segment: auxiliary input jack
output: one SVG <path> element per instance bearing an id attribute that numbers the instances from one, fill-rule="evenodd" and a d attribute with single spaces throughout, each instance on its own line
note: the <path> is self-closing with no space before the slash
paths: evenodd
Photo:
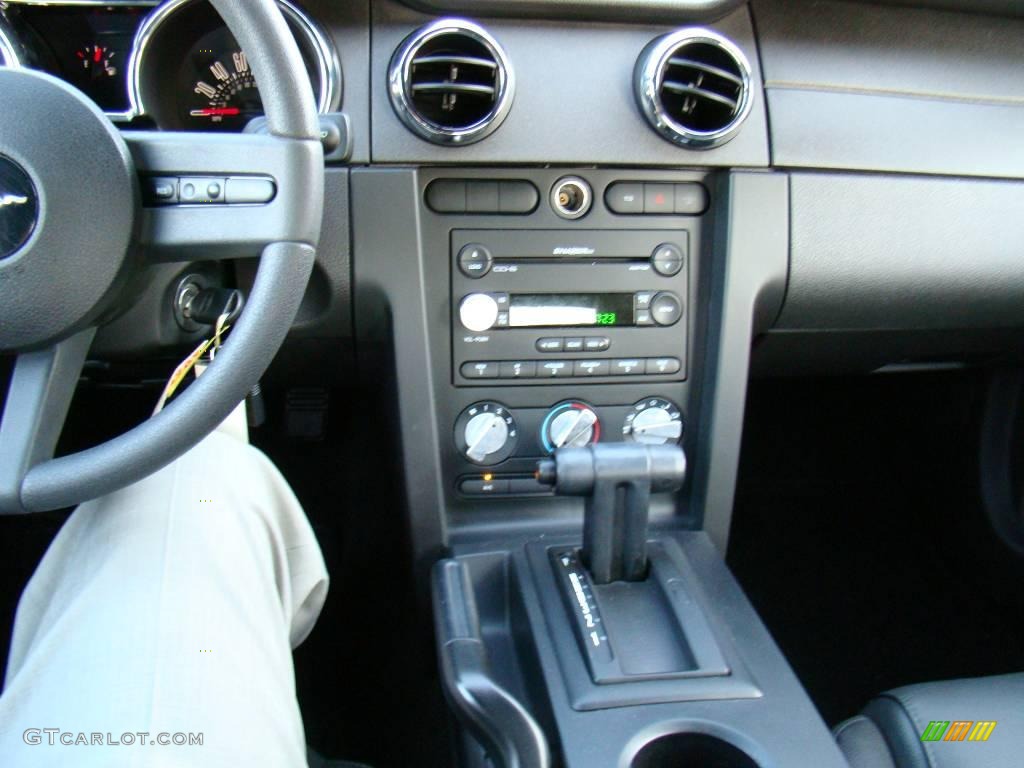
<path id="1" fill-rule="evenodd" d="M 552 207 L 556 214 L 565 219 L 577 219 L 585 215 L 590 209 L 593 197 L 590 185 L 582 178 L 572 176 L 562 178 L 555 183 L 551 190 L 550 201 Z"/>

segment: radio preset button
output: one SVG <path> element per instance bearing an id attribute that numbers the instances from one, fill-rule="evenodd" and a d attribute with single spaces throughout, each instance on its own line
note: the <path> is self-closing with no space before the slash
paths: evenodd
<path id="1" fill-rule="evenodd" d="M 564 351 L 574 353 L 584 351 L 584 339 L 580 337 L 573 337 L 564 339 Z"/>
<path id="2" fill-rule="evenodd" d="M 583 377 L 606 376 L 610 375 L 610 361 L 606 360 L 579 360 L 574 362 L 574 376 Z"/>
<path id="3" fill-rule="evenodd" d="M 497 362 L 471 361 L 462 364 L 460 370 L 463 377 L 468 379 L 485 378 L 498 378 L 499 374 L 499 366 Z"/>
<path id="4" fill-rule="evenodd" d="M 571 377 L 573 374 L 573 366 L 572 362 L 566 361 L 552 361 L 538 363 L 537 378 L 556 378 Z"/>
<path id="5" fill-rule="evenodd" d="M 679 359 L 670 357 L 668 358 L 655 358 L 647 359 L 646 364 L 646 374 L 651 375 L 668 375 L 678 373 L 681 368 L 681 363 Z"/>
<path id="6" fill-rule="evenodd" d="M 464 327 L 471 331 L 482 332 L 491 329 L 497 323 L 499 312 L 499 303 L 494 296 L 482 293 L 475 293 L 465 297 L 460 304 L 459 313 L 460 319 Z"/>
<path id="7" fill-rule="evenodd" d="M 500 365 L 500 378 L 505 379 L 528 378 L 533 378 L 536 376 L 537 364 L 535 361 L 513 361 L 509 362 L 502 362 Z"/>
<path id="8" fill-rule="evenodd" d="M 677 245 L 669 243 L 665 243 L 658 246 L 652 254 L 651 259 L 653 267 L 658 274 L 669 277 L 677 274 L 681 271 L 684 261 L 684 255 L 681 249 Z"/>
<path id="9" fill-rule="evenodd" d="M 584 341 L 585 350 L 589 352 L 598 351 L 605 351 L 609 349 L 611 345 L 611 340 L 607 337 L 587 337 Z"/>
<path id="10" fill-rule="evenodd" d="M 482 277 L 490 271 L 493 265 L 493 256 L 487 248 L 478 244 L 470 244 L 463 247 L 458 254 L 458 266 L 463 275 L 472 279 L 477 279 Z"/>
<path id="11" fill-rule="evenodd" d="M 612 375 L 639 375 L 645 373 L 645 359 L 621 359 L 613 360 L 611 365 L 612 369 Z"/>
<path id="12" fill-rule="evenodd" d="M 536 343 L 536 348 L 539 352 L 546 353 L 555 353 L 562 352 L 564 347 L 564 338 L 539 338 Z"/>
<path id="13" fill-rule="evenodd" d="M 656 295 L 653 300 L 651 306 L 651 314 L 654 320 L 658 325 L 665 326 L 671 326 L 678 322 L 682 314 L 682 306 L 678 297 L 674 294 L 667 292 L 663 292 Z"/>

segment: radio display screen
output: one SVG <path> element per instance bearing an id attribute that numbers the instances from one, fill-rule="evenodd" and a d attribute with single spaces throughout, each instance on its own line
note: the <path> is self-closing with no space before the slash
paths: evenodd
<path id="1" fill-rule="evenodd" d="M 601 294 L 514 294 L 510 297 L 509 312 L 509 327 L 582 327 L 631 326 L 635 325 L 634 310 L 634 293 L 605 293 Z"/>

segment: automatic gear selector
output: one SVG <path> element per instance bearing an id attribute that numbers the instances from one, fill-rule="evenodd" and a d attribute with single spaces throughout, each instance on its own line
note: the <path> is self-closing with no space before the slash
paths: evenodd
<path id="1" fill-rule="evenodd" d="M 595 584 L 606 584 L 617 581 L 641 581 L 646 577 L 649 506 L 651 492 L 673 492 L 682 487 L 686 473 L 686 459 L 682 448 L 676 445 L 651 445 L 631 443 L 592 444 L 584 448 L 559 448 L 552 459 L 543 460 L 538 464 L 537 478 L 541 483 L 553 486 L 556 493 L 562 495 L 586 496 L 582 558 Z"/>

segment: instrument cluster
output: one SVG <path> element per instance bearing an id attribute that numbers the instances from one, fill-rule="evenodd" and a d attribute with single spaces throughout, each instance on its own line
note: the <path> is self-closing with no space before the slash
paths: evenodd
<path id="1" fill-rule="evenodd" d="M 38 0 L 8 0 L 0 5 L 0 65 L 36 69 L 60 78 L 85 93 L 114 121 L 167 130 L 242 131 L 251 119 L 264 115 L 256 78 L 260 70 L 259 52 L 243 51 L 208 0 L 124 0 L 45 2 Z M 337 53 L 329 37 L 302 9 L 289 0 L 277 1 L 300 49 L 321 114 L 337 110 L 341 100 L 341 72 Z"/>

